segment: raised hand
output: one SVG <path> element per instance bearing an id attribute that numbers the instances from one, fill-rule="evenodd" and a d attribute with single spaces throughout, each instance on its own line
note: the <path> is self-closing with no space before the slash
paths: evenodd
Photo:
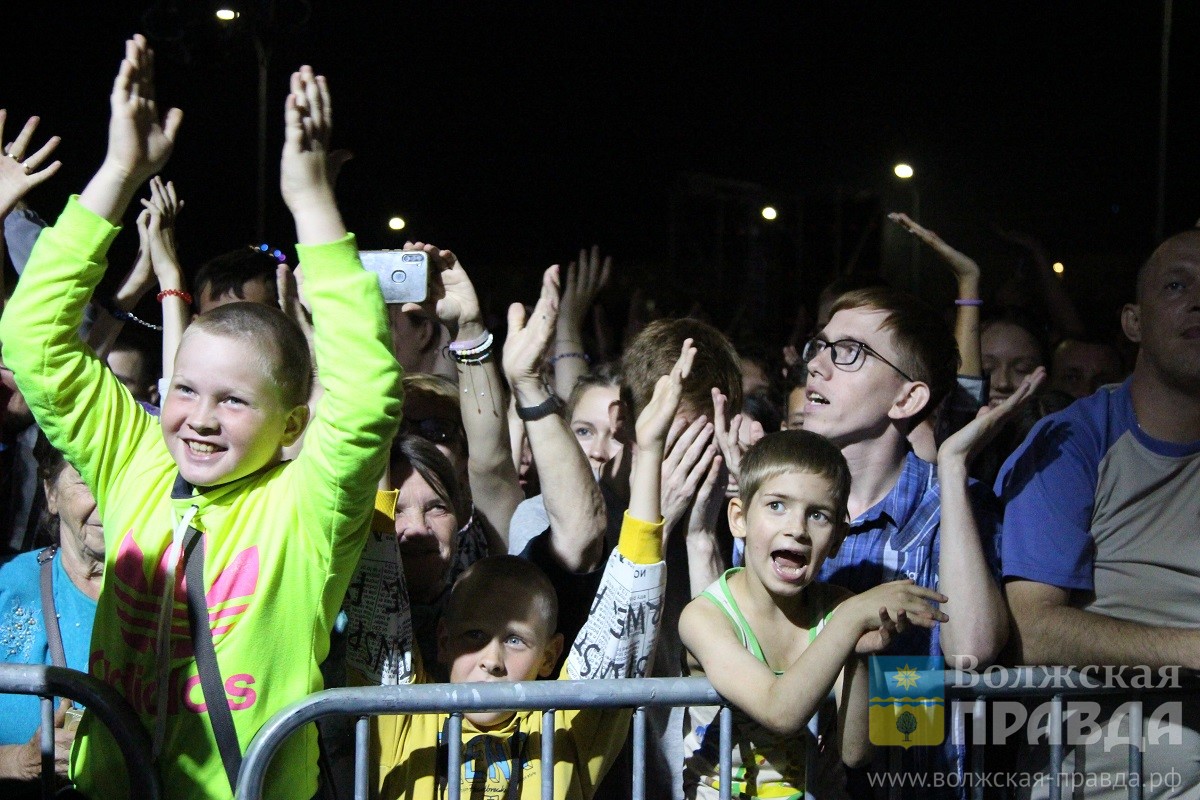
<path id="1" fill-rule="evenodd" d="M 682 392 L 683 380 L 689 375 L 697 350 L 691 338 L 684 339 L 679 357 L 669 374 L 658 379 L 652 397 L 638 417 L 635 425 L 636 439 L 639 449 L 656 448 L 661 454 L 669 430 L 678 408 Z"/>
<path id="2" fill-rule="evenodd" d="M 145 219 L 145 238 L 142 243 L 148 250 L 154 273 L 162 289 L 180 289 L 182 285 L 182 270 L 177 252 L 175 232 L 176 220 L 185 203 L 177 195 L 173 182 L 163 182 L 160 177 L 156 176 L 150 180 L 151 198 L 140 200 L 145 210 L 139 217 L 139 232 L 141 234 L 143 215 Z"/>
<path id="3" fill-rule="evenodd" d="M 440 250 L 433 245 L 420 242 L 406 242 L 402 248 L 406 251 L 423 250 L 428 256 L 430 269 L 429 293 L 426 301 L 422 304 L 410 303 L 404 304 L 401 309 L 405 312 L 414 311 L 432 312 L 455 336 L 461 336 L 460 330 L 465 326 L 478 325 L 482 328 L 481 312 L 477 294 L 465 269 L 455 254 L 448 250 Z"/>
<path id="4" fill-rule="evenodd" d="M 281 161 L 281 191 L 286 204 L 295 213 L 296 207 L 315 198 L 325 202 L 331 198 L 332 190 L 328 178 L 328 147 L 332 130 L 332 106 L 326 78 L 313 73 L 312 67 L 305 65 L 291 75 L 290 90 L 285 107 L 285 141 Z"/>
<path id="5" fill-rule="evenodd" d="M 46 166 L 42 166 L 62 140 L 57 136 L 51 137 L 42 147 L 31 154 L 26 154 L 40 120 L 36 115 L 28 120 L 15 140 L 4 147 L 4 158 L 0 158 L 0 219 L 4 218 L 33 188 L 53 176 L 61 166 L 61 162 L 55 161 Z M 3 141 L 3 130 L 6 119 L 6 111 L 0 108 L 0 141 Z"/>
<path id="6" fill-rule="evenodd" d="M 661 512 L 665 521 L 664 533 L 670 532 L 683 517 L 696 498 L 697 488 L 708 473 L 717 454 L 717 446 L 714 440 L 714 427 L 702 414 L 689 424 L 683 418 L 675 418 L 667 434 L 662 470 L 661 499 Z"/>
<path id="7" fill-rule="evenodd" d="M 726 421 L 727 397 L 713 386 L 714 424 L 717 444 L 729 470 L 729 484 L 727 492 L 731 494 L 736 493 L 737 483 L 741 459 L 749 448 L 765 435 L 761 424 L 747 415 L 739 413 Z"/>
<path id="8" fill-rule="evenodd" d="M 143 35 L 137 34 L 126 42 L 125 55 L 114 83 L 110 97 L 111 116 L 105 166 L 123 175 L 136 187 L 161 170 L 171 155 L 183 114 L 181 110 L 172 107 L 164 116 L 160 116 L 156 100 L 154 65 L 154 54 Z"/>
<path id="9" fill-rule="evenodd" d="M 965 280 L 974 280 L 977 290 L 980 273 L 980 269 L 975 261 L 948 245 L 934 232 L 922 226 L 903 213 L 889 213 L 888 218 L 904 227 L 909 233 L 914 235 L 931 248 L 950 266 L 960 284 Z"/>
<path id="10" fill-rule="evenodd" d="M 524 306 L 519 303 L 511 304 L 508 313 L 508 333 L 503 350 L 502 363 L 505 374 L 513 388 L 519 394 L 522 388 L 536 388 L 542 385 L 540 368 L 544 354 L 553 336 L 558 309 L 558 265 L 553 265 L 544 272 L 540 297 L 527 321 Z"/>
<path id="11" fill-rule="evenodd" d="M 1046 379 L 1047 373 L 1045 367 L 1038 367 L 1024 379 L 1014 393 L 994 408 L 986 405 L 979 410 L 975 419 L 944 441 L 938 450 L 939 472 L 954 468 L 964 471 L 975 457 L 990 443 L 1017 411 L 1027 403 Z"/>
<path id="12" fill-rule="evenodd" d="M 560 333 L 565 329 L 577 334 L 582 328 L 583 323 L 592 307 L 596 296 L 608 283 L 611 271 L 611 256 L 606 256 L 601 262 L 599 248 L 596 244 L 589 251 L 581 250 L 578 261 L 569 264 L 563 289 L 558 326 Z"/>

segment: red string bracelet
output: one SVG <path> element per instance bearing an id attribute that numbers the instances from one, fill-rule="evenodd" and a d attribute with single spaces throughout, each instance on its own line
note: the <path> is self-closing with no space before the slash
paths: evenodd
<path id="1" fill-rule="evenodd" d="M 157 295 L 158 302 L 162 303 L 165 297 L 172 296 L 176 296 L 182 299 L 186 304 L 191 305 L 193 301 L 193 298 L 191 294 L 184 290 L 170 289 L 160 291 Z"/>

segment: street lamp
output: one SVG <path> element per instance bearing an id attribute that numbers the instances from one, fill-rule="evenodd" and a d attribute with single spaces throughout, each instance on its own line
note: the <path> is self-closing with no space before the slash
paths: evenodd
<path id="1" fill-rule="evenodd" d="M 777 219 L 778 214 L 776 209 L 772 206 L 769 205 L 762 208 L 761 215 L 765 220 L 772 221 Z"/>

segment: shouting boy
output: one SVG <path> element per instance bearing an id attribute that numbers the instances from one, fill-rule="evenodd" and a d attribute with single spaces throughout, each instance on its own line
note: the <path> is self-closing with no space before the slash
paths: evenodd
<path id="1" fill-rule="evenodd" d="M 158 424 L 77 335 L 84 306 L 105 271 L 105 254 L 136 189 L 162 168 L 170 154 L 182 115 L 174 108 L 161 119 L 154 99 L 153 56 L 141 35 L 130 40 L 112 91 L 108 154 L 94 178 L 40 239 L 1 323 L 6 359 L 47 437 L 79 470 L 103 511 L 107 557 L 92 642 L 91 675 L 118 688 L 149 729 L 167 798 L 231 798 L 241 754 L 261 725 L 285 705 L 321 688 L 320 671 L 331 628 L 368 529 L 375 489 L 400 414 L 400 370 L 390 352 L 383 306 L 375 278 L 361 269 L 354 238 L 346 232 L 325 173 L 331 103 L 325 81 L 306 66 L 292 75 L 281 169 L 282 195 L 295 220 L 325 394 L 298 460 L 281 464 L 281 451 L 305 430 L 312 369 L 303 333 L 279 310 L 237 302 L 198 318 L 183 337 Z M 89 797 L 120 797 L 129 794 L 121 754 L 107 730 L 85 714 L 73 753 L 72 776 Z M 267 796 L 311 798 L 317 789 L 317 737 L 313 726 L 288 742 L 272 764 Z"/>
<path id="2" fill-rule="evenodd" d="M 880 651 L 910 622 L 927 629 L 948 618 L 927 601 L 946 602 L 945 596 L 906 580 L 885 583 L 857 595 L 816 580 L 826 557 L 835 554 L 847 531 L 846 505 L 850 489 L 849 468 L 836 447 L 818 435 L 801 431 L 786 431 L 766 436 L 749 450 L 741 465 L 738 496 L 730 501 L 729 518 L 732 534 L 745 542 L 745 568 L 732 568 L 684 609 L 679 630 L 694 672 L 706 675 L 720 694 L 735 705 L 732 792 L 739 797 L 791 797 L 813 789 L 818 796 L 842 796 L 838 756 L 852 766 L 864 764 L 869 753 L 867 671 L 862 655 Z M 716 798 L 718 768 L 717 725 L 694 726 L 686 741 L 685 796 Z M 835 686 L 838 706 L 837 747 L 822 748 L 821 779 L 806 775 L 806 723 Z M 691 724 L 714 715 L 693 708 Z"/>

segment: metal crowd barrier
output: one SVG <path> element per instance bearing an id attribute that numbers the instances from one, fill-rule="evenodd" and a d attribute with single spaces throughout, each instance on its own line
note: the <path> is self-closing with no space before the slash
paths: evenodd
<path id="1" fill-rule="evenodd" d="M 236 796 L 238 800 L 260 800 L 268 766 L 276 751 L 294 731 L 326 715 L 356 716 L 354 798 L 364 800 L 368 797 L 370 715 L 451 712 L 448 734 L 449 775 L 460 774 L 462 713 L 489 710 L 543 710 L 543 730 L 553 730 L 555 710 L 590 708 L 633 708 L 633 798 L 645 800 L 646 707 L 701 705 L 719 706 L 720 742 L 719 780 L 721 800 L 731 797 L 732 711 L 704 678 L 661 678 L 511 683 L 441 684 L 336 689 L 319 692 L 278 711 L 258 732 L 247 751 L 240 772 Z M 1063 705 L 1068 697 L 1127 695 L 1136 701 L 1130 721 L 1131 730 L 1142 730 L 1140 698 L 1168 694 L 1197 694 L 1200 684 L 1193 676 L 1186 676 L 1183 685 L 1167 690 L 1101 686 L 1078 670 L 1062 668 L 1024 667 L 1015 669 L 991 668 L 983 673 L 945 672 L 946 701 L 972 701 L 972 719 L 983 720 L 989 699 L 1050 699 L 1051 705 L 1049 728 L 1049 793 L 1052 800 L 1061 800 L 1066 723 Z M 1130 737 L 1127 779 L 1130 800 L 1143 798 L 1141 735 Z M 972 747 L 968 769 L 979 775 L 984 774 L 984 747 Z M 544 800 L 554 797 L 554 770 L 543 768 L 541 795 Z M 554 763 L 553 736 L 543 736 L 541 757 L 544 764 Z M 446 787 L 449 800 L 460 800 L 461 781 L 451 780 Z M 979 781 L 971 787 L 970 797 L 983 799 L 986 786 Z M 957 713 L 949 725 L 962 723 Z M 816 719 L 808 727 L 815 730 Z"/>
<path id="2" fill-rule="evenodd" d="M 56 790 L 54 743 L 55 698 L 68 698 L 83 705 L 110 730 L 124 757 L 129 778 L 130 796 L 139 800 L 159 800 L 161 793 L 159 778 L 152 759 L 150 738 L 139 719 L 117 690 L 84 673 L 64 668 L 42 665 L 0 664 L 0 693 L 41 696 L 41 785 L 43 798 L 51 798 Z"/>
<path id="3" fill-rule="evenodd" d="M 322 691 L 294 703 L 274 715 L 257 733 L 243 759 L 236 794 L 237 800 L 260 800 L 269 762 L 289 735 L 319 717 L 335 714 L 357 716 L 354 797 L 359 800 L 368 798 L 369 716 L 383 714 L 436 713 L 452 712 L 448 732 L 448 775 L 460 775 L 462 713 L 489 710 L 543 710 L 543 731 L 554 729 L 554 710 L 593 708 L 633 708 L 633 800 L 645 799 L 646 708 L 660 706 L 720 706 L 720 798 L 730 800 L 732 713 L 705 678 L 656 678 L 506 683 L 435 684 L 349 688 Z M 554 798 L 554 769 L 542 769 L 542 798 Z M 554 762 L 554 736 L 542 735 L 542 764 Z M 449 800 L 460 800 L 461 782 L 451 779 L 446 787 Z"/>

